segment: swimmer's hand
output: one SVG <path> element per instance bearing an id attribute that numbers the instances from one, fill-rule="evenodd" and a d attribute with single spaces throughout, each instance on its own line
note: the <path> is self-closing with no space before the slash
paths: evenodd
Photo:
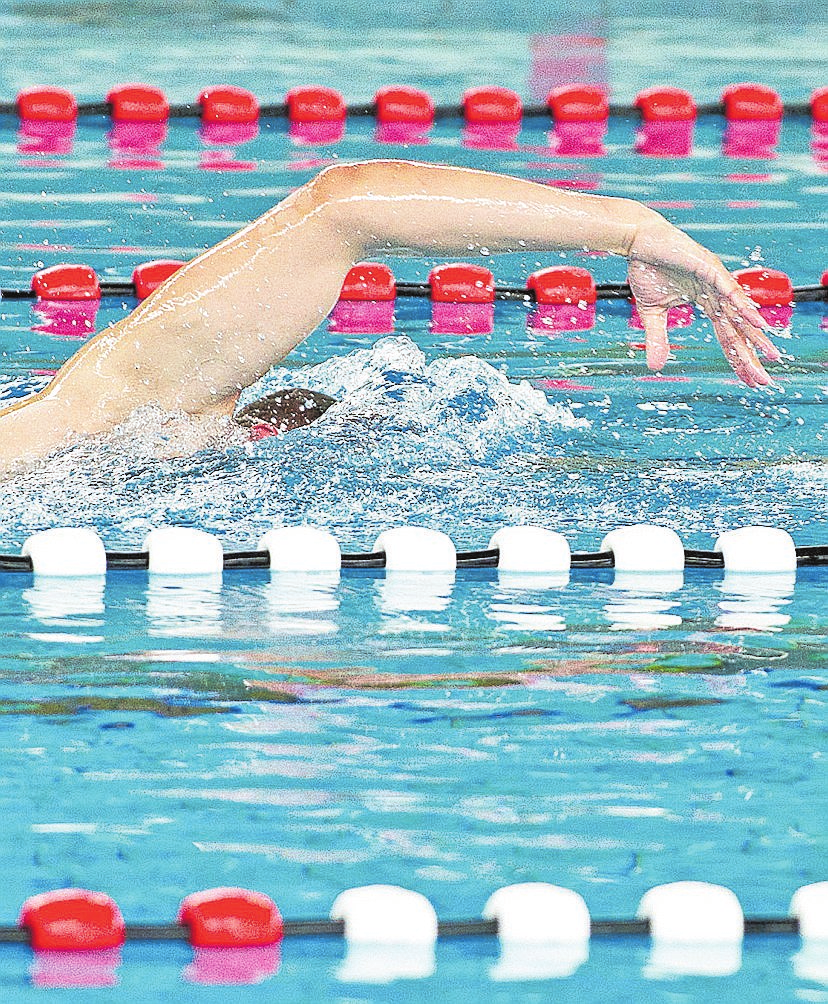
<path id="1" fill-rule="evenodd" d="M 629 282 L 645 331 L 647 365 L 652 370 L 662 370 L 668 356 L 667 309 L 687 301 L 697 304 L 710 319 L 725 356 L 737 376 L 750 387 L 768 385 L 770 379 L 757 355 L 757 349 L 767 360 L 777 361 L 782 357 L 764 331 L 766 324 L 756 306 L 716 256 L 666 221 L 659 220 L 640 225 L 629 249 Z"/>

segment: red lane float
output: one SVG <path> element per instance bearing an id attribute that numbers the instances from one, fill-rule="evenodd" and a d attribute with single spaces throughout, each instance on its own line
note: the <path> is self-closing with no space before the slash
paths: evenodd
<path id="1" fill-rule="evenodd" d="M 429 277 L 432 301 L 450 303 L 493 303 L 495 298 L 494 278 L 492 272 L 483 266 L 464 263 L 451 263 L 437 266 L 431 270 Z"/>
<path id="2" fill-rule="evenodd" d="M 533 272 L 527 280 L 527 289 L 535 293 L 536 307 L 527 315 L 527 328 L 533 331 L 549 335 L 566 332 L 588 330 L 594 325 L 597 295 L 594 279 L 588 270 L 575 266 L 553 266 Z"/>
<path id="3" fill-rule="evenodd" d="M 203 89 L 197 98 L 202 114 L 202 122 L 217 124 L 249 124 L 257 122 L 259 117 L 259 102 L 253 93 L 243 88 L 230 85 L 224 85 Z"/>
<path id="4" fill-rule="evenodd" d="M 695 121 L 697 114 L 697 106 L 691 94 L 687 91 L 676 87 L 663 86 L 649 88 L 638 93 L 634 100 L 634 106 L 640 110 L 644 122 L 682 122 Z"/>
<path id="5" fill-rule="evenodd" d="M 386 265 L 373 262 L 364 262 L 353 266 L 346 275 L 340 294 L 340 299 L 350 301 L 370 301 L 374 302 L 394 300 L 396 296 L 395 282 L 392 270 Z"/>
<path id="6" fill-rule="evenodd" d="M 462 107 L 465 120 L 468 125 L 506 125 L 517 126 L 522 122 L 523 106 L 520 96 L 512 90 L 502 87 L 490 86 L 472 88 L 465 91 L 462 98 Z"/>
<path id="7" fill-rule="evenodd" d="M 782 100 L 778 93 L 771 88 L 761 84 L 751 83 L 738 83 L 725 88 L 722 95 L 726 119 L 733 121 L 757 121 L 761 120 L 772 121 L 781 119 L 784 111 Z"/>
<path id="8" fill-rule="evenodd" d="M 609 105 L 606 91 L 602 87 L 586 84 L 581 85 L 565 85 L 552 90 L 547 97 L 547 104 L 551 114 L 556 123 L 564 122 L 569 123 L 605 122 L 609 115 Z"/>
<path id="9" fill-rule="evenodd" d="M 697 106 L 691 94 L 685 90 L 673 87 L 654 87 L 638 93 L 634 101 L 642 116 L 642 124 L 635 137 L 635 151 L 646 156 L 663 157 L 688 157 L 692 149 L 694 127 L 697 115 Z"/>
<path id="10" fill-rule="evenodd" d="M 221 887 L 191 894 L 182 901 L 178 917 L 179 923 L 188 927 L 190 942 L 196 948 L 235 948 L 273 945 L 281 941 L 283 934 L 283 920 L 274 902 L 264 894 L 240 888 Z"/>
<path id="11" fill-rule="evenodd" d="M 478 335 L 487 334 L 493 330 L 495 289 L 493 273 L 483 266 L 464 263 L 451 263 L 434 267 L 429 276 L 432 304 L 431 330 L 438 334 Z"/>
<path id="12" fill-rule="evenodd" d="M 828 86 L 814 90 L 811 96 L 810 103 L 812 116 L 814 123 L 828 124 Z"/>
<path id="13" fill-rule="evenodd" d="M 110 90 L 106 98 L 111 107 L 111 116 L 114 122 L 166 122 L 169 117 L 169 104 L 162 90 L 150 85 L 136 84 L 118 85 Z"/>
<path id="14" fill-rule="evenodd" d="M 66 89 L 55 87 L 34 87 L 22 90 L 17 94 L 16 103 L 20 118 L 32 122 L 75 122 L 78 114 L 77 102 L 73 94 Z"/>
<path id="15" fill-rule="evenodd" d="M 144 299 L 152 293 L 175 272 L 186 263 L 180 260 L 160 259 L 139 264 L 133 271 L 132 278 L 138 299 Z"/>
<path id="16" fill-rule="evenodd" d="M 527 280 L 527 288 L 535 293 L 535 299 L 538 304 L 550 304 L 595 303 L 597 299 L 596 285 L 593 277 L 588 270 L 574 266 L 553 266 L 533 272 Z"/>
<path id="17" fill-rule="evenodd" d="M 100 285 L 96 273 L 91 267 L 80 264 L 58 264 L 38 271 L 32 278 L 31 288 L 39 299 L 48 300 L 99 300 L 101 295 Z"/>
<path id="18" fill-rule="evenodd" d="M 22 906 L 18 924 L 29 930 L 33 949 L 37 951 L 94 951 L 119 947 L 125 940 L 125 925 L 117 904 L 107 894 L 81 889 L 61 889 L 40 894 L 27 899 Z"/>
<path id="19" fill-rule="evenodd" d="M 413 124 L 430 127 L 434 119 L 434 104 L 430 96 L 423 90 L 405 86 L 389 86 L 378 89 L 374 97 L 377 122 L 381 124 Z"/>
<path id="20" fill-rule="evenodd" d="M 320 86 L 304 86 L 291 89 L 286 96 L 289 121 L 296 123 L 344 122 L 347 112 L 344 98 L 340 92 L 331 88 Z"/>
<path id="21" fill-rule="evenodd" d="M 739 284 L 759 307 L 790 306 L 793 301 L 793 287 L 790 277 L 782 271 L 765 268 L 742 269 L 733 273 L 734 277 Z"/>

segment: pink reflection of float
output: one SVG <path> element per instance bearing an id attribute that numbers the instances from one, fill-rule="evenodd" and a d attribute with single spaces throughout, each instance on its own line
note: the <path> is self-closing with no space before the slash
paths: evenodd
<path id="1" fill-rule="evenodd" d="M 766 323 L 775 328 L 784 329 L 790 327 L 793 315 L 793 307 L 789 305 L 772 305 L 768 306 L 760 306 L 759 311 Z"/>
<path id="2" fill-rule="evenodd" d="M 549 141 L 552 152 L 560 156 L 590 157 L 597 156 L 605 156 L 606 150 L 603 141 L 607 131 L 607 121 L 562 121 L 556 123 L 555 128 L 549 133 Z"/>
<path id="3" fill-rule="evenodd" d="M 521 127 L 520 123 L 469 123 L 464 126 L 462 133 L 462 145 L 467 148 L 489 150 L 516 150 L 516 143 Z"/>
<path id="4" fill-rule="evenodd" d="M 38 154 L 58 156 L 71 154 L 76 130 L 76 121 L 63 122 L 53 121 L 21 120 L 18 134 L 17 147 L 20 154 Z M 33 161 L 32 164 L 44 166 L 44 162 Z"/>
<path id="5" fill-rule="evenodd" d="M 535 386 L 544 390 L 595 390 L 594 385 L 580 384 L 568 378 L 543 378 L 535 382 Z"/>
<path id="6" fill-rule="evenodd" d="M 205 985 L 248 985 L 257 984 L 278 973 L 281 961 L 280 945 L 275 944 L 266 946 L 209 948 L 201 947 L 194 948 L 193 962 L 184 969 L 183 975 L 189 982 Z"/>
<path id="7" fill-rule="evenodd" d="M 109 949 L 69 951 L 43 950 L 36 951 L 30 970 L 33 986 L 40 988 L 63 989 L 111 987 L 118 984 L 116 971 L 121 962 L 120 948 Z"/>
<path id="8" fill-rule="evenodd" d="M 637 132 L 635 140 L 635 151 L 643 155 L 657 157 L 688 157 L 692 151 L 694 129 L 695 121 L 645 121 Z"/>
<path id="9" fill-rule="evenodd" d="M 814 121 L 812 125 L 811 140 L 811 147 L 813 156 L 816 161 L 822 165 L 828 166 L 828 122 L 822 122 Z"/>
<path id="10" fill-rule="evenodd" d="M 329 316 L 328 327 L 333 332 L 344 333 L 389 334 L 394 331 L 394 301 L 361 301 L 339 300 Z"/>
<path id="11" fill-rule="evenodd" d="M 338 142 L 343 138 L 345 131 L 345 120 L 339 121 L 297 122 L 291 122 L 289 128 L 289 138 L 298 145 L 321 145 Z"/>
<path id="12" fill-rule="evenodd" d="M 36 323 L 32 323 L 31 330 L 54 336 L 79 339 L 86 338 L 95 333 L 97 313 L 99 308 L 99 300 L 70 301 L 48 300 L 38 300 L 32 309 Z"/>
<path id="13" fill-rule="evenodd" d="M 775 157 L 781 128 L 781 120 L 759 119 L 755 120 L 728 120 L 723 136 L 722 151 L 726 157 L 770 159 Z"/>
<path id="14" fill-rule="evenodd" d="M 202 152 L 199 159 L 199 168 L 203 170 L 220 172 L 225 171 L 248 172 L 256 170 L 258 164 L 254 161 L 246 161 L 238 159 L 235 150 L 229 149 L 210 149 Z"/>
<path id="15" fill-rule="evenodd" d="M 251 141 L 257 137 L 259 132 L 258 122 L 204 122 L 200 127 L 198 132 L 200 140 L 207 146 L 238 146 Z"/>
<path id="16" fill-rule="evenodd" d="M 114 121 L 107 138 L 112 155 L 108 165 L 116 169 L 161 170 L 164 166 L 161 156 L 160 148 L 167 135 L 167 124 L 164 120 L 159 122 L 139 121 Z"/>
<path id="17" fill-rule="evenodd" d="M 467 303 L 433 302 L 430 326 L 431 333 L 465 335 L 479 335 L 490 334 L 494 327 L 494 303 Z"/>
<path id="18" fill-rule="evenodd" d="M 428 143 L 428 133 L 431 127 L 423 124 L 407 122 L 384 122 L 378 121 L 375 129 L 374 138 L 376 142 L 384 144 L 413 145 L 423 145 Z"/>
<path id="19" fill-rule="evenodd" d="M 590 330 L 594 326 L 596 317 L 596 303 L 571 303 L 569 304 L 538 304 L 529 311 L 526 324 L 529 332 L 552 335 L 566 332 Z"/>

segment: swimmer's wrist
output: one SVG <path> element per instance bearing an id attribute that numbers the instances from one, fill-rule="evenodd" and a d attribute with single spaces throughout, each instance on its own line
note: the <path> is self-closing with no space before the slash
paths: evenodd
<path id="1" fill-rule="evenodd" d="M 601 199 L 607 213 L 602 230 L 602 246 L 596 249 L 628 258 L 641 231 L 657 225 L 671 226 L 659 213 L 634 200 L 621 198 L 610 197 Z"/>

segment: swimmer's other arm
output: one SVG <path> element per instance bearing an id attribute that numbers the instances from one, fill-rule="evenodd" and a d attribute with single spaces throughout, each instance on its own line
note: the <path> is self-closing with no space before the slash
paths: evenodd
<path id="1" fill-rule="evenodd" d="M 428 255 L 472 255 L 514 250 L 549 251 L 584 248 L 626 255 L 630 261 L 630 279 L 646 332 L 648 366 L 659 370 L 667 359 L 666 308 L 688 300 L 698 303 L 711 319 L 730 365 L 750 387 L 769 382 L 754 349 L 775 360 L 779 355 L 762 330 L 761 315 L 716 257 L 651 210 L 632 200 L 568 193 L 519 179 L 477 171 L 397 161 L 375 161 L 328 168 L 261 217 L 183 267 L 128 317 L 94 337 L 62 367 L 46 390 L 0 414 L 0 462 L 46 454 L 67 436 L 103 433 L 140 406 L 151 403 L 196 415 L 231 414 L 240 392 L 280 361 L 322 321 L 335 303 L 346 271 L 364 257 L 401 248 Z"/>

